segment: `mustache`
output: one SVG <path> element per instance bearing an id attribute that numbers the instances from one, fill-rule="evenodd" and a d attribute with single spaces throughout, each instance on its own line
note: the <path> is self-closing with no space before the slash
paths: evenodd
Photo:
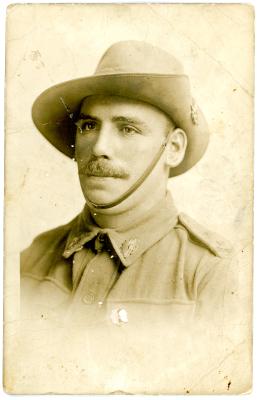
<path id="1" fill-rule="evenodd" d="M 117 166 L 115 165 L 110 161 L 104 158 L 94 156 L 90 158 L 90 159 L 86 164 L 79 168 L 79 173 L 89 176 L 104 177 L 123 178 L 125 179 L 129 177 L 129 173 L 123 168 L 121 166 Z"/>

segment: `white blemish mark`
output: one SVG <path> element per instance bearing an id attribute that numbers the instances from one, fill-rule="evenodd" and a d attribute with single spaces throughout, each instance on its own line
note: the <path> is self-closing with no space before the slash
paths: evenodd
<path id="1" fill-rule="evenodd" d="M 127 311 L 125 309 L 121 309 L 118 311 L 119 321 L 122 322 L 127 323 L 128 321 Z"/>
<path id="2" fill-rule="evenodd" d="M 122 323 L 126 323 L 128 322 L 128 318 L 127 311 L 125 309 L 121 308 L 122 309 L 116 309 L 112 310 L 111 315 L 111 320 L 114 324 L 119 325 Z"/>

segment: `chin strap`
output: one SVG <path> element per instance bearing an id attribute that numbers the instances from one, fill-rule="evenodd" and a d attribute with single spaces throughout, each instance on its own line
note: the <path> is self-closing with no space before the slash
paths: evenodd
<path id="1" fill-rule="evenodd" d="M 114 207 L 129 197 L 132 193 L 136 191 L 144 181 L 150 174 L 159 160 L 163 153 L 167 145 L 168 141 L 170 135 L 168 134 L 165 140 L 159 149 L 159 150 L 155 156 L 151 163 L 137 181 L 123 194 L 120 197 L 113 201 L 105 204 L 97 204 L 91 201 L 86 197 L 86 203 L 90 206 L 95 208 L 96 209 L 106 209 Z"/>

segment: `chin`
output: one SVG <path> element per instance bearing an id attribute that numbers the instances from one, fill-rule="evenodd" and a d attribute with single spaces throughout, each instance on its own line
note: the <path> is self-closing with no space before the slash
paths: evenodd
<path id="1" fill-rule="evenodd" d="M 115 198 L 114 193 L 115 192 L 111 193 L 108 191 L 98 189 L 94 189 L 92 190 L 84 190 L 84 195 L 85 199 L 93 203 L 98 204 L 104 204 L 112 202 L 117 199 L 117 195 Z"/>
<path id="2" fill-rule="evenodd" d="M 98 204 L 106 204 L 114 201 L 118 199 L 121 195 L 127 191 L 128 187 L 124 188 L 121 180 L 116 180 L 113 178 L 98 178 L 92 177 L 82 182 L 81 180 L 81 187 L 85 198 L 91 202 Z"/>

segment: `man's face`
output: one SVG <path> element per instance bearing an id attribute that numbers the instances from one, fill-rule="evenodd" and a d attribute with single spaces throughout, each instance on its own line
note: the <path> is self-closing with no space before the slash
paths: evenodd
<path id="1" fill-rule="evenodd" d="M 82 105 L 77 123 L 76 146 L 75 146 L 80 182 L 83 193 L 89 200 L 95 203 L 107 203 L 115 200 L 129 189 L 147 169 L 163 142 L 172 124 L 167 116 L 161 111 L 149 104 L 117 96 L 105 96 L 92 96 L 85 99 Z M 148 196 L 163 183 L 165 187 L 168 175 L 168 169 L 162 156 L 152 173 L 144 182 L 141 189 L 143 195 Z"/>

